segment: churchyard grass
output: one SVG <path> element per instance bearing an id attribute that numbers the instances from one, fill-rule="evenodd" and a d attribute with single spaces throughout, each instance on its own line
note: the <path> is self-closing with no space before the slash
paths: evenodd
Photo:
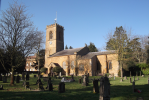
<path id="1" fill-rule="evenodd" d="M 3 83 L 1 80 L 0 82 L 3 86 L 4 90 L 0 90 L 0 100 L 49 100 L 47 99 L 54 100 L 99 100 L 99 94 L 93 93 L 93 84 L 91 80 L 89 80 L 89 86 L 82 86 L 82 84 L 79 84 L 78 81 L 80 77 L 74 77 L 75 81 L 76 82 L 65 83 L 65 93 L 58 93 L 58 85 L 61 79 L 56 79 L 52 77 L 52 83 L 54 88 L 53 91 L 32 91 L 33 89 L 37 89 L 37 85 L 35 85 L 37 80 L 37 76 L 35 79 L 32 74 L 29 75 L 31 76 L 29 82 L 31 90 L 27 89 L 24 89 L 26 88 L 22 86 L 23 82 L 24 81 L 20 81 L 20 83 L 15 83 L 15 85 L 14 86 L 10 86 L 10 78 L 8 78 L 7 83 Z M 141 77 L 139 75 L 139 79 L 138 81 L 136 76 L 135 79 L 135 88 L 138 89 L 142 90 L 141 93 L 133 93 L 132 90 L 132 83 L 129 83 L 129 78 L 128 76 L 127 78 L 128 80 L 123 80 L 123 82 L 120 82 L 121 77 L 116 77 L 115 81 L 114 78 L 109 78 L 111 86 L 110 87 L 110 96 L 111 96 L 110 100 L 136 100 L 136 98 L 141 97 L 145 98 L 143 99 L 145 100 L 149 100 L 149 84 L 146 83 L 148 83 L 147 80 L 149 76 Z M 89 76 L 89 79 L 94 79 L 100 78 L 99 76 Z M 43 81 L 43 78 L 41 78 L 42 83 L 45 85 L 43 85 L 44 89 L 47 85 L 47 82 Z M 99 87 L 100 86 L 100 82 L 98 82 Z M 71 77 L 70 75 L 69 78 Z"/>

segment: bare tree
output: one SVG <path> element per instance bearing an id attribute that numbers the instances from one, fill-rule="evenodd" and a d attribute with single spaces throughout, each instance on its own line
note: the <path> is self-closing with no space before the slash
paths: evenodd
<path id="1" fill-rule="evenodd" d="M 23 60 L 25 59 L 19 58 L 19 62 L 16 63 L 15 60 L 18 59 L 16 54 L 19 52 L 23 53 L 24 57 L 26 57 L 33 52 L 35 48 L 39 43 L 37 40 L 39 40 L 39 38 L 37 38 L 40 32 L 38 32 L 38 31 L 30 20 L 31 16 L 27 15 L 26 12 L 26 6 L 22 4 L 18 4 L 17 2 L 14 2 L 14 4 L 11 4 L 9 8 L 5 11 L 2 12 L 2 17 L 0 20 L 0 46 L 5 52 L 9 52 L 10 56 L 9 65 L 11 66 L 11 70 L 9 71 L 7 69 L 7 73 L 8 72 L 12 72 L 11 76 L 11 80 L 10 84 L 14 84 L 13 78 L 14 74 L 14 72 L 20 65 Z M 0 61 L 2 64 L 4 69 L 6 69 L 7 66 L 3 66 L 5 65 L 3 64 L 5 61 L 6 60 L 2 59 Z M 0 56 L 2 57 L 1 53 Z"/>

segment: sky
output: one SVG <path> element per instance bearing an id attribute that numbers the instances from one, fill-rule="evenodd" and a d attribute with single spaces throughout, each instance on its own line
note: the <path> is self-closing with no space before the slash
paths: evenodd
<path id="1" fill-rule="evenodd" d="M 27 12 L 29 15 L 33 15 L 31 19 L 34 23 L 34 25 L 39 28 L 37 29 L 44 32 L 44 36 L 46 36 L 46 31 L 45 29 L 47 25 L 55 24 L 54 23 L 54 19 L 56 18 L 56 11 L 57 13 L 57 23 L 62 26 L 64 27 L 64 49 L 67 44 L 68 47 L 71 46 L 74 48 L 84 47 L 86 42 L 87 46 L 88 44 L 89 46 L 90 42 L 94 43 L 96 47 L 101 49 L 102 51 L 106 45 L 107 39 L 107 37 L 106 39 L 108 33 L 112 32 L 114 33 L 116 27 L 118 27 L 122 26 L 127 30 L 131 29 L 131 33 L 135 35 L 140 35 L 145 36 L 149 34 L 149 0 L 17 0 L 18 3 L 27 6 Z M 5 11 L 8 7 L 9 9 L 9 4 L 12 4 L 14 0 L 1 0 L 1 9 L 0 13 L 1 15 L 1 11 Z M 45 37 L 43 37 L 44 39 L 45 41 Z"/>

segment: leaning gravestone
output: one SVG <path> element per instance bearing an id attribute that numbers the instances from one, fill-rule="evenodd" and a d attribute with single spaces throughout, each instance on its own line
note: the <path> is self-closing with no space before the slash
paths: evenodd
<path id="1" fill-rule="evenodd" d="M 93 80 L 93 93 L 99 93 L 98 80 Z"/>
<path id="2" fill-rule="evenodd" d="M 101 77 L 100 80 L 100 93 L 99 100 L 110 100 L 110 87 L 109 78 L 107 77 Z"/>
<path id="3" fill-rule="evenodd" d="M 0 73 L 0 81 L 2 81 L 2 75 Z"/>
<path id="4" fill-rule="evenodd" d="M 58 88 L 58 93 L 64 93 L 65 91 L 65 86 L 64 82 L 60 82 Z"/>
<path id="5" fill-rule="evenodd" d="M 7 76 L 3 76 L 2 81 L 3 79 L 3 83 L 7 83 Z"/>

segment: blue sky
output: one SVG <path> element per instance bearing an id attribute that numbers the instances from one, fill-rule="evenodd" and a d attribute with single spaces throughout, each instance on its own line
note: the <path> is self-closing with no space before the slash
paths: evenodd
<path id="1" fill-rule="evenodd" d="M 26 5 L 27 7 L 27 11 L 30 15 L 34 15 L 31 19 L 39 30 L 44 31 L 45 35 L 46 33 L 46 29 L 45 31 L 46 25 L 48 25 L 53 24 L 56 17 L 56 11 L 57 13 L 57 23 L 63 26 L 64 26 L 64 46 L 71 46 L 74 48 L 82 47 L 85 46 L 85 43 L 89 45 L 90 42 L 94 43 L 97 48 L 99 48 L 103 49 L 103 48 L 106 44 L 106 37 L 108 33 L 112 31 L 114 32 L 115 28 L 121 26 L 125 27 L 127 29 L 132 29 L 132 34 L 139 35 L 148 35 L 149 33 L 149 0 L 16 0 L 19 2 L 17 3 L 22 3 Z M 1 0 L 1 10 L 5 10 L 9 7 L 9 3 L 13 3 L 13 0 Z"/>

